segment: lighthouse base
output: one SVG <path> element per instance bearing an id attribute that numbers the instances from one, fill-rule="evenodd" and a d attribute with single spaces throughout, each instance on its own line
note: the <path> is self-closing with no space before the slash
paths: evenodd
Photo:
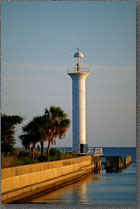
<path id="1" fill-rule="evenodd" d="M 86 154 L 88 151 L 88 144 L 80 144 L 80 154 Z"/>

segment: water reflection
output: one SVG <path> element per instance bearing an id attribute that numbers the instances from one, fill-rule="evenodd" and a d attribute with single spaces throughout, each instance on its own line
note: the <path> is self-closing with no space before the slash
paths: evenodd
<path id="1" fill-rule="evenodd" d="M 81 179 L 81 180 L 77 182 L 59 189 L 57 189 L 57 190 L 30 201 L 31 202 L 38 203 L 36 202 L 45 203 L 60 203 L 64 202 L 68 203 L 77 203 L 75 202 L 84 203 L 88 203 L 88 196 L 87 198 L 88 190 L 88 184 L 96 184 L 98 180 L 99 181 L 102 181 L 102 177 L 98 175 L 93 174 L 93 175 L 86 176 Z"/>
<path id="2" fill-rule="evenodd" d="M 55 203 L 74 202 L 79 202 L 84 203 L 88 202 L 87 197 L 87 188 L 86 183 L 87 179 L 80 181 L 71 185 L 67 186 L 64 187 L 40 197 L 33 200 L 30 202 L 38 202 L 43 203 L 41 202 L 51 203 Z"/>
<path id="3" fill-rule="evenodd" d="M 81 182 L 80 180 L 80 183 L 73 185 L 69 191 L 69 201 L 73 202 L 77 202 L 77 201 L 81 203 L 88 203 L 87 194 L 87 186 L 85 182 L 83 181 Z"/>
<path id="4" fill-rule="evenodd" d="M 114 169 L 110 170 L 106 170 L 106 173 L 122 173 L 123 171 L 123 169 L 119 168 L 120 169 L 116 169 L 112 170 Z"/>
<path id="5" fill-rule="evenodd" d="M 79 181 L 61 188 L 56 190 L 56 191 L 46 194 L 31 201 L 29 202 L 36 203 L 67 203 L 74 204 L 78 203 L 93 204 L 110 204 L 131 203 L 135 204 L 136 200 L 136 174 L 134 171 L 132 174 L 133 168 L 133 166 L 131 169 L 131 167 L 120 173 L 106 173 L 106 171 L 102 169 L 100 174 L 93 174 L 86 176 Z"/>

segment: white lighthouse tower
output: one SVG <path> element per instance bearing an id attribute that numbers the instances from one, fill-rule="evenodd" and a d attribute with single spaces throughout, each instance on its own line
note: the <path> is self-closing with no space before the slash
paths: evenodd
<path id="1" fill-rule="evenodd" d="M 86 97 L 85 88 L 85 84 L 86 78 L 89 74 L 89 69 L 87 68 L 83 68 L 83 62 L 84 54 L 79 51 L 79 47 L 74 55 L 74 68 L 68 68 L 68 74 L 72 79 L 72 114 L 73 134 L 73 150 L 76 151 L 77 154 L 86 154 L 88 150 L 88 146 L 86 142 L 86 114 L 85 95 Z"/>

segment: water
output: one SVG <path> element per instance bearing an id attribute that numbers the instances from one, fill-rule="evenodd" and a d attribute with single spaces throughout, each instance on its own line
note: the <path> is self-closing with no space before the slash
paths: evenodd
<path id="1" fill-rule="evenodd" d="M 74 204 L 78 203 L 89 204 L 136 204 L 136 148 L 116 148 L 112 147 L 114 148 L 103 148 L 103 153 L 108 156 L 111 155 L 117 155 L 122 156 L 123 159 L 126 155 L 131 155 L 132 159 L 132 164 L 127 168 L 122 170 L 122 172 L 118 173 L 106 173 L 105 169 L 101 170 L 100 174 L 91 174 L 83 178 L 79 181 L 70 185 L 66 186 L 55 191 L 35 199 L 30 202 L 39 203 L 65 203 Z"/>

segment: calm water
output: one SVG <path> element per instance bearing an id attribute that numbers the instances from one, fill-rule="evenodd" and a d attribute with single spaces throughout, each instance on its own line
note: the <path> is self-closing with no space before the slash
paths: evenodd
<path id="1" fill-rule="evenodd" d="M 111 155 L 119 155 L 123 158 L 127 155 L 131 155 L 132 157 L 132 164 L 127 168 L 122 170 L 122 172 L 118 173 L 108 173 L 103 169 L 102 169 L 100 174 L 91 174 L 85 177 L 81 180 L 73 184 L 69 185 L 50 193 L 33 200 L 30 202 L 39 203 L 37 202 L 44 203 L 67 203 L 74 204 L 78 203 L 93 204 L 136 204 L 136 148 L 103 148 L 103 153 L 108 156 Z"/>

